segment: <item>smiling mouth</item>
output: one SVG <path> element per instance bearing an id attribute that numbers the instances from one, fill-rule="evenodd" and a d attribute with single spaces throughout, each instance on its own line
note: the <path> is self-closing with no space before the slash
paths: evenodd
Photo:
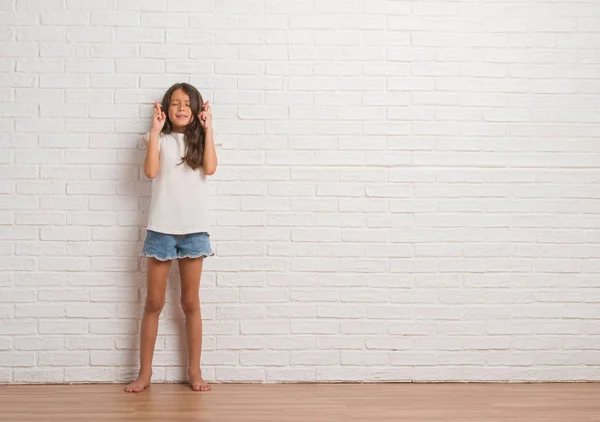
<path id="1" fill-rule="evenodd" d="M 176 114 L 176 118 L 180 119 L 182 118 L 186 118 L 189 116 L 181 114 Z"/>

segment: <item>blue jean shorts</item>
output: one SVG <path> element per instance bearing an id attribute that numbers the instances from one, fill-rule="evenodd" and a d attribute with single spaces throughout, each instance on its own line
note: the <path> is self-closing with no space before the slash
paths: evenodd
<path id="1" fill-rule="evenodd" d="M 153 257 L 161 261 L 171 260 L 185 258 L 195 258 L 213 256 L 214 254 L 211 247 L 209 234 L 204 232 L 179 235 L 168 234 L 147 230 L 146 236 L 142 252 L 142 256 L 149 257 Z"/>

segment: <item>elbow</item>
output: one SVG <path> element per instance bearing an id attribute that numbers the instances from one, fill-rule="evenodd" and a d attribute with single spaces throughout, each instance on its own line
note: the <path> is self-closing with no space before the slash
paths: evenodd
<path id="1" fill-rule="evenodd" d="M 202 168 L 203 171 L 205 175 L 210 176 L 214 174 L 215 174 L 217 167 L 216 159 L 214 162 L 207 162 L 203 163 Z"/>
<path id="2" fill-rule="evenodd" d="M 152 169 L 144 168 L 144 172 L 145 176 L 149 179 L 153 179 L 157 176 L 158 172 L 157 170 Z"/>

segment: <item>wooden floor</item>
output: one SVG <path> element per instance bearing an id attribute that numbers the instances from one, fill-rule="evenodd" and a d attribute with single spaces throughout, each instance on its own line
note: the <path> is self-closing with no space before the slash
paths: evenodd
<path id="1" fill-rule="evenodd" d="M 170 384 L 153 384 L 149 390 L 139 394 L 124 393 L 122 385 L 78 385 L 0 386 L 0 421 L 13 422 L 31 421 L 50 422 L 144 421 L 149 422 L 203 421 L 218 422 L 265 421 L 292 422 L 377 421 L 446 422 L 533 421 L 538 422 L 552 421 L 571 422 L 600 421 L 600 384 L 305 384 L 216 384 L 211 392 L 203 393 L 193 392 L 184 385 Z"/>

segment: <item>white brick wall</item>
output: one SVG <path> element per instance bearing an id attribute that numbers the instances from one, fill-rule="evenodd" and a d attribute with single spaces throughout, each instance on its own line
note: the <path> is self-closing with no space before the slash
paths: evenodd
<path id="1" fill-rule="evenodd" d="M 201 294 L 205 326 L 203 365 L 207 378 L 214 381 L 279 381 L 600 380 L 600 141 L 600 3 L 593 0 L 434 1 L 354 0 L 1 0 L 0 17 L 0 383 L 128 381 L 137 371 L 137 337 L 146 266 L 139 258 L 150 185 L 140 170 L 144 152 L 137 149 L 137 134 L 147 131 L 152 102 L 174 81 L 190 81 L 212 102 L 221 144 L 220 167 L 212 181 L 216 256 L 206 262 Z M 176 274 L 174 270 L 157 342 L 155 381 L 183 380 L 184 353 Z"/>

